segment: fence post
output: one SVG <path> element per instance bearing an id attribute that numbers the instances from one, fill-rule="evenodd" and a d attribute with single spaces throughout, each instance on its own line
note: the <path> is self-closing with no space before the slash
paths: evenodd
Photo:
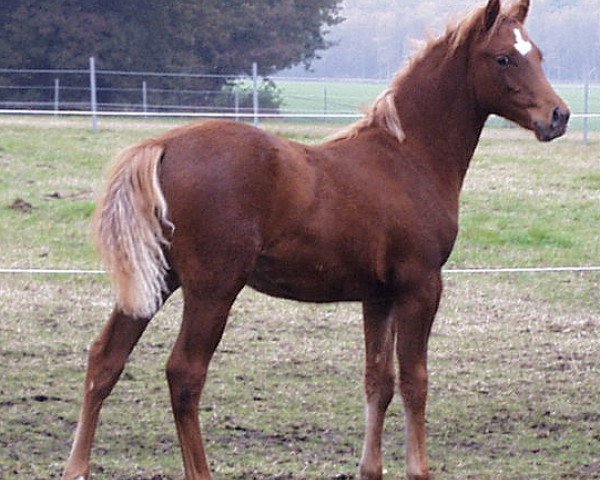
<path id="1" fill-rule="evenodd" d="M 259 118 L 258 116 L 259 112 L 258 89 L 258 70 L 257 63 L 253 62 L 252 66 L 253 84 L 253 102 L 254 126 L 259 126 Z"/>
<path id="2" fill-rule="evenodd" d="M 591 82 L 592 76 L 596 70 L 596 66 L 587 71 L 585 76 L 584 93 L 584 141 L 585 145 L 589 145 L 589 138 L 590 124 L 589 120 L 590 110 L 590 98 Z"/>
<path id="3" fill-rule="evenodd" d="M 324 85 L 324 115 L 327 115 L 328 113 L 328 92 L 327 85 Z"/>
<path id="4" fill-rule="evenodd" d="M 236 84 L 233 89 L 234 95 L 234 104 L 235 120 L 239 122 L 239 112 L 240 108 L 239 95 L 239 86 L 240 85 Z"/>
<path id="5" fill-rule="evenodd" d="M 91 103 L 92 121 L 92 129 L 94 133 L 98 132 L 97 104 L 97 94 L 96 77 L 95 58 L 91 56 L 89 60 L 90 72 L 90 93 L 91 97 L 90 99 Z"/>
<path id="6" fill-rule="evenodd" d="M 58 78 L 55 78 L 54 83 L 54 113 L 55 117 L 58 113 L 59 109 L 59 97 L 60 83 Z"/>
<path id="7" fill-rule="evenodd" d="M 142 106 L 145 118 L 147 117 L 146 115 L 148 111 L 147 90 L 147 82 L 144 80 L 142 83 L 142 102 L 143 106 Z"/>

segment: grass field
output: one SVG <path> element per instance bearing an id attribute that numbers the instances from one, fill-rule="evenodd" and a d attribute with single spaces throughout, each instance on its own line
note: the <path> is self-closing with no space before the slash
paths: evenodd
<path id="1" fill-rule="evenodd" d="M 445 295 L 430 344 L 431 389 L 428 413 L 432 469 L 437 480 L 600 479 L 600 273 L 555 273 L 475 276 L 447 274 Z M 363 357 L 359 306 L 354 304 L 310 305 L 275 300 L 246 289 L 234 307 L 225 336 L 214 361 L 201 410 L 209 456 L 217 479 L 355 479 L 364 428 L 362 382 Z M 0 274 L 0 479 L 59 479 L 77 419 L 88 346 L 103 324 L 111 305 L 110 287 L 103 276 L 23 276 Z M 462 204 L 461 235 L 448 267 L 484 267 L 592 265 L 600 262 L 600 142 L 584 147 L 577 136 L 542 146 L 518 130 L 486 131 L 466 181 Z M 90 134 L 87 122 L 0 119 L 0 268 L 100 268 L 88 240 L 89 221 L 107 160 L 121 147 L 174 126 L 169 122 L 140 123 L 103 121 L 100 134 Z M 154 320 L 135 351 L 120 382 L 105 405 L 93 455 L 93 479 L 182 479 L 182 468 L 163 369 L 177 332 L 182 300 L 177 294 Z M 385 439 L 386 478 L 403 478 L 403 408 L 396 398 L 388 414 Z M 265 128 L 298 140 L 315 143 L 336 127 L 272 123 Z"/>
<path id="2" fill-rule="evenodd" d="M 383 89 L 387 88 L 387 82 L 335 81 L 325 81 L 321 82 L 309 81 L 294 81 L 276 80 L 277 85 L 281 89 L 284 100 L 282 110 L 292 112 L 315 112 L 319 113 L 348 112 L 352 113 L 360 111 L 369 105 Z M 568 84 L 560 84 L 555 86 L 559 94 L 568 102 L 574 114 L 580 114 L 584 112 L 584 85 Z M 600 85 L 593 85 L 590 90 L 589 112 L 600 114 Z M 571 130 L 583 130 L 583 119 L 576 118 L 571 121 Z M 590 119 L 589 128 L 595 131 L 600 131 L 600 119 Z"/>

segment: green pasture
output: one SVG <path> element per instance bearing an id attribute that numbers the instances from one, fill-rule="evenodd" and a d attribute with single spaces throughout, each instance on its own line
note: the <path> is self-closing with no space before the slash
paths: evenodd
<path id="1" fill-rule="evenodd" d="M 275 79 L 277 86 L 281 89 L 284 100 L 282 110 L 292 112 L 310 112 L 321 113 L 348 112 L 352 113 L 361 111 L 370 105 L 380 92 L 384 90 L 388 85 L 385 81 L 378 82 L 350 81 L 288 81 Z M 554 87 L 571 107 L 573 113 L 580 114 L 584 112 L 584 86 L 573 84 L 559 84 Z M 593 85 L 590 89 L 589 111 L 600 115 L 600 85 Z M 583 119 L 573 119 L 570 126 L 571 130 L 583 130 Z M 589 128 L 596 131 L 600 131 L 600 119 L 591 119 Z M 498 121 L 495 125 L 503 125 Z"/>
<path id="2" fill-rule="evenodd" d="M 600 479 L 600 359 L 600 273 L 576 273 L 464 275 L 447 272 L 444 297 L 430 343 L 430 393 L 428 423 L 431 464 L 436 480 Z M 201 408 L 208 454 L 217 480 L 355 479 L 364 426 L 362 382 L 363 354 L 359 304 L 312 305 L 276 300 L 245 289 L 234 306 L 224 338 L 213 362 Z M 593 266 L 600 264 L 600 137 L 584 147 L 578 135 L 539 145 L 529 133 L 514 129 L 486 130 L 465 182 L 461 214 L 461 233 L 447 268 Z M 110 287 L 104 276 L 21 275 L 0 273 L 0 479 L 58 479 L 68 453 L 78 414 L 88 348 L 111 309 Z M 92 135 L 87 121 L 13 118 L 0 118 L 0 268 L 101 268 L 89 243 L 89 224 L 108 159 L 123 146 L 173 127 L 175 122 L 102 120 L 100 133 Z M 178 293 L 152 322 L 103 411 L 92 459 L 93 480 L 181 480 L 183 476 L 177 437 L 171 416 L 163 365 L 176 338 L 183 300 Z M 385 436 L 385 479 L 404 478 L 403 408 L 397 397 L 389 410 Z M 337 127 L 328 124 L 265 123 L 270 131 L 307 143 L 317 143 Z"/>
<path id="3" fill-rule="evenodd" d="M 367 82 L 363 83 L 356 81 L 341 82 L 283 81 L 276 80 L 276 84 L 282 91 L 284 100 L 283 107 L 286 111 L 311 112 L 319 113 L 330 112 L 344 112 L 351 113 L 360 112 L 362 108 L 366 107 L 388 86 L 386 82 Z"/>

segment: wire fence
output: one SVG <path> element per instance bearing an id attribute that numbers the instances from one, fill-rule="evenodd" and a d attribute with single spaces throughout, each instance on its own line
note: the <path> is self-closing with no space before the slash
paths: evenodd
<path id="1" fill-rule="evenodd" d="M 235 88 L 243 81 L 239 77 L 210 74 L 135 72 L 96 69 L 95 59 L 90 58 L 89 69 L 63 69 L 59 70 L 45 69 L 0 69 L 0 108 L 6 113 L 72 115 L 91 114 L 94 119 L 93 126 L 97 128 L 96 116 L 102 112 L 110 112 L 116 116 L 126 113 L 142 114 L 175 112 L 186 113 L 218 112 L 223 113 L 234 111 L 240 114 L 247 109 L 239 101 L 240 88 Z M 221 86 L 231 86 L 228 90 Z"/>
<path id="2" fill-rule="evenodd" d="M 447 275 L 473 275 L 514 274 L 541 274 L 564 273 L 593 273 L 600 272 L 600 266 L 570 266 L 566 267 L 526 267 L 510 268 L 506 267 L 490 268 L 454 268 L 444 269 L 442 272 Z M 105 270 L 91 269 L 70 269 L 66 268 L 48 269 L 3 268 L 0 268 L 0 274 L 21 275 L 42 275 L 95 276 L 108 274 Z"/>
<path id="3" fill-rule="evenodd" d="M 286 78 L 277 79 L 277 87 L 274 81 L 252 75 L 248 76 L 195 73 L 172 73 L 107 70 L 96 69 L 94 59 L 90 59 L 90 69 L 0 69 L 0 109 L 7 113 L 17 112 L 69 114 L 73 112 L 108 112 L 117 116 L 122 113 L 155 114 L 180 116 L 188 114 L 224 114 L 241 117 L 245 114 L 296 116 L 303 114 L 314 116 L 321 114 L 325 116 L 359 114 L 359 107 L 387 83 L 383 80 L 357 79 L 356 84 L 367 84 L 376 85 L 365 95 L 359 86 L 354 94 L 348 92 L 328 94 L 328 83 L 350 85 L 355 80 L 321 79 L 314 81 Z"/>
<path id="4" fill-rule="evenodd" d="M 88 69 L 22 69 L 0 68 L 0 114 L 84 116 L 91 116 L 93 127 L 97 130 L 97 117 L 104 116 L 231 118 L 241 120 L 252 119 L 256 124 L 260 118 L 333 119 L 345 120 L 359 118 L 362 110 L 383 89 L 389 84 L 390 79 L 297 78 L 280 76 L 270 80 L 258 77 L 256 64 L 252 76 L 200 73 L 130 71 L 97 69 L 92 57 Z M 570 129 L 582 131 L 586 143 L 592 132 L 600 131 L 600 85 L 589 79 L 583 84 L 557 84 L 556 88 L 572 107 L 573 115 Z M 494 119 L 490 122 L 497 127 L 508 126 L 505 122 Z"/>

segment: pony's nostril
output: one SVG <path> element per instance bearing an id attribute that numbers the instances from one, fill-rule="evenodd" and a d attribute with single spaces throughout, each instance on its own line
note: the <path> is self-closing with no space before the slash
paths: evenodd
<path id="1" fill-rule="evenodd" d="M 553 110 L 553 119 L 552 117 L 553 123 L 557 123 L 560 121 L 561 115 L 560 109 L 561 108 L 557 107 Z"/>
<path id="2" fill-rule="evenodd" d="M 569 111 L 560 107 L 556 107 L 553 111 L 552 116 L 552 125 L 554 128 L 561 127 L 565 126 L 568 122 L 570 115 Z"/>

